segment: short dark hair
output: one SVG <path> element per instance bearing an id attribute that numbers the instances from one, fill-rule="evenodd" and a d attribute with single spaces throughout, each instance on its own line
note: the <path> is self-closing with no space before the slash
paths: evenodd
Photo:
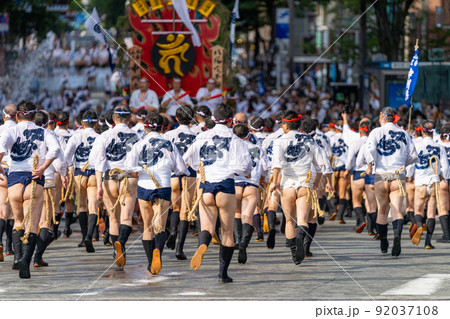
<path id="1" fill-rule="evenodd" d="M 220 122 L 225 123 L 225 120 L 234 118 L 233 117 L 233 111 L 231 107 L 223 103 L 220 103 L 214 110 L 214 117 L 216 121 Z"/>
<path id="2" fill-rule="evenodd" d="M 82 121 L 86 127 L 92 128 L 93 127 L 96 125 L 98 118 L 97 114 L 95 111 L 91 110 L 88 110 L 84 112 L 82 116 Z"/>
<path id="3" fill-rule="evenodd" d="M 263 130 L 264 128 L 264 120 L 262 118 L 258 117 L 255 117 L 251 119 L 250 122 L 251 129 L 258 131 Z"/>
<path id="4" fill-rule="evenodd" d="M 159 114 L 155 112 L 150 112 L 147 116 L 145 120 L 145 126 L 146 130 L 153 132 L 159 132 L 163 129 L 164 123 L 164 117 Z"/>
<path id="5" fill-rule="evenodd" d="M 301 122 L 301 128 L 306 134 L 310 134 L 311 132 L 315 131 L 317 126 L 316 122 L 312 119 L 306 119 Z"/>
<path id="6" fill-rule="evenodd" d="M 164 116 L 162 116 L 163 120 L 163 122 L 162 129 L 164 130 L 168 128 L 170 128 L 170 121 Z"/>
<path id="7" fill-rule="evenodd" d="M 124 105 L 119 105 L 114 108 L 114 114 L 113 112 L 114 117 L 119 119 L 123 121 L 130 119 L 131 115 L 131 110 L 128 106 Z"/>
<path id="8" fill-rule="evenodd" d="M 189 106 L 183 105 L 185 106 L 180 106 L 176 111 L 176 118 L 179 124 L 184 125 L 188 125 L 191 123 L 193 116 L 194 118 L 194 113 L 193 109 Z"/>
<path id="9" fill-rule="evenodd" d="M 276 121 L 281 122 L 286 112 L 285 111 L 281 111 L 277 113 L 276 116 Z"/>
<path id="10" fill-rule="evenodd" d="M 19 102 L 17 106 L 17 118 L 20 120 L 26 120 L 31 121 L 35 118 L 37 108 L 35 104 L 32 101 L 25 99 Z"/>
<path id="11" fill-rule="evenodd" d="M 283 121 L 283 124 L 286 124 L 289 130 L 297 130 L 300 128 L 301 122 L 302 121 L 298 120 L 296 121 Z M 299 117 L 298 113 L 294 111 L 290 110 L 291 111 L 286 111 L 284 114 L 283 119 L 287 120 L 291 120 Z"/>
<path id="12" fill-rule="evenodd" d="M 40 127 L 44 127 L 48 124 L 49 118 L 46 112 L 40 111 L 38 111 L 37 113 L 36 111 L 35 124 Z"/>
<path id="13" fill-rule="evenodd" d="M 59 111 L 57 114 L 57 124 L 60 125 L 65 125 L 69 123 L 70 116 L 68 112 L 66 111 Z"/>
<path id="14" fill-rule="evenodd" d="M 433 136 L 433 132 L 435 128 L 435 124 L 433 121 L 429 120 L 424 120 L 421 122 L 421 126 L 423 134 L 427 136 Z"/>
<path id="15" fill-rule="evenodd" d="M 145 108 L 141 108 L 139 109 L 138 109 L 136 113 L 136 117 L 140 120 L 144 121 L 148 114 L 147 110 Z"/>
<path id="16" fill-rule="evenodd" d="M 204 119 L 209 118 L 211 115 L 211 111 L 209 107 L 204 105 L 202 105 L 197 108 L 195 113 L 199 116 L 203 118 Z"/>
<path id="17" fill-rule="evenodd" d="M 270 118 L 266 118 L 264 121 L 265 130 L 271 132 L 269 131 L 273 131 L 275 125 L 275 121 L 272 118 L 268 117 Z"/>
<path id="18" fill-rule="evenodd" d="M 211 129 L 215 127 L 216 123 L 210 118 L 207 118 L 205 121 L 205 126 L 207 129 Z"/>
<path id="19" fill-rule="evenodd" d="M 80 112 L 76 117 L 76 119 L 75 119 L 78 124 L 81 125 L 83 118 L 83 116 L 84 112 Z"/>
<path id="20" fill-rule="evenodd" d="M 49 116 L 49 121 L 53 121 L 56 125 L 57 118 L 56 114 L 53 112 L 48 112 Z"/>
<path id="21" fill-rule="evenodd" d="M 236 124 L 233 129 L 233 133 L 239 137 L 240 138 L 246 138 L 249 133 L 249 129 L 247 125 L 243 124 Z"/>
<path id="22" fill-rule="evenodd" d="M 113 118 L 114 110 L 115 109 L 110 109 L 112 110 L 108 110 L 105 115 L 105 123 L 106 123 L 112 126 L 115 125 Z"/>
<path id="23" fill-rule="evenodd" d="M 364 132 L 361 134 L 365 135 L 369 135 L 370 132 L 372 128 L 372 122 L 370 120 L 366 120 L 362 122 L 360 122 L 359 127 L 359 128 L 363 129 L 360 131 Z M 367 131 L 364 130 L 367 129 Z"/>

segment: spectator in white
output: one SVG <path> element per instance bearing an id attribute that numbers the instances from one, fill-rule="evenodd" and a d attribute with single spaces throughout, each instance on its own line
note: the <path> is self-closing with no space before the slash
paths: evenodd
<path id="1" fill-rule="evenodd" d="M 166 109 L 166 114 L 170 115 L 175 122 L 175 113 L 179 106 L 185 105 L 194 106 L 190 98 L 189 94 L 184 94 L 186 93 L 181 87 L 182 83 L 180 78 L 173 78 L 173 90 L 167 91 L 163 98 L 161 106 Z"/>
<path id="2" fill-rule="evenodd" d="M 153 90 L 149 89 L 149 82 L 147 78 L 143 77 L 139 81 L 139 90 L 136 90 L 132 93 L 130 101 L 130 107 L 134 112 L 138 109 L 143 108 L 150 112 L 159 111 L 159 102 L 157 94 Z"/>
<path id="3" fill-rule="evenodd" d="M 214 112 L 215 107 L 222 102 L 222 96 L 214 97 L 222 94 L 221 90 L 216 87 L 217 85 L 215 79 L 211 78 L 207 81 L 206 87 L 203 87 L 198 90 L 196 97 L 198 106 L 202 106 L 204 105 L 209 107 L 212 113 L 213 110 Z"/>

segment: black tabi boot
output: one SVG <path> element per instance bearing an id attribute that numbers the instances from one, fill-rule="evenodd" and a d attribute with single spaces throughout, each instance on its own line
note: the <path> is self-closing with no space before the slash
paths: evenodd
<path id="1" fill-rule="evenodd" d="M 242 222 L 241 218 L 234 218 L 234 224 L 233 231 L 235 246 L 236 248 L 240 246 L 239 245 L 242 239 Z"/>
<path id="2" fill-rule="evenodd" d="M 295 239 L 296 247 L 296 257 L 294 261 L 295 265 L 300 265 L 303 260 L 305 257 L 304 244 L 304 240 L 307 235 L 308 231 L 308 227 L 302 226 L 298 226 L 297 229 L 297 235 Z"/>
<path id="3" fill-rule="evenodd" d="M 338 214 L 337 219 L 338 217 L 338 222 L 342 224 L 345 224 L 344 218 L 344 214 L 347 208 L 348 201 L 345 199 L 340 199 L 339 202 L 339 207 Z"/>
<path id="4" fill-rule="evenodd" d="M 37 240 L 37 234 L 33 233 L 29 233 L 28 239 L 28 243 L 26 244 L 23 243 L 23 253 L 22 257 L 19 261 L 18 263 L 19 271 L 19 277 L 22 278 L 30 278 L 30 265 L 33 254 L 36 246 Z"/>
<path id="5" fill-rule="evenodd" d="M 401 253 L 401 236 L 404 223 L 404 219 L 398 219 L 393 221 L 392 226 L 393 224 L 394 238 L 393 247 L 391 252 L 392 256 L 398 257 Z"/>
<path id="6" fill-rule="evenodd" d="M 155 247 L 155 240 L 142 240 L 143 247 L 147 257 L 148 263 L 147 269 L 150 273 L 151 272 L 151 268 L 153 255 L 153 251 Z"/>
<path id="7" fill-rule="evenodd" d="M 124 267 L 126 263 L 126 248 L 125 246 L 128 239 L 132 231 L 132 227 L 128 226 L 129 225 L 120 224 L 119 227 L 119 235 L 117 241 L 114 242 L 114 247 L 116 251 L 116 265 L 120 268 Z"/>
<path id="8" fill-rule="evenodd" d="M 357 224 L 355 228 L 355 232 L 357 233 L 361 233 L 363 231 L 367 224 L 366 224 L 364 216 L 364 211 L 362 207 L 357 207 L 354 209 L 357 220 Z"/>
<path id="9" fill-rule="evenodd" d="M 272 210 L 269 210 L 267 213 L 268 224 L 269 228 L 269 232 L 266 245 L 267 245 L 267 248 L 272 249 L 275 247 L 275 239 L 276 231 L 275 226 L 276 216 L 276 212 Z"/>
<path id="10" fill-rule="evenodd" d="M 59 227 L 62 216 L 62 214 L 61 212 L 55 215 L 55 217 L 56 223 L 53 223 L 52 228 L 53 239 L 56 240 L 60 237 L 61 233 L 61 231 L 59 231 Z"/>
<path id="11" fill-rule="evenodd" d="M 170 233 L 167 240 L 166 245 L 168 249 L 174 250 L 175 248 L 177 233 L 178 226 L 180 221 L 180 212 L 178 211 L 173 211 L 170 217 Z"/>
<path id="12" fill-rule="evenodd" d="M 6 246 L 5 251 L 6 255 L 13 255 L 14 253 L 14 251 L 12 247 L 13 240 L 12 239 L 12 233 L 14 225 L 14 219 L 9 219 L 7 220 L 6 231 Z"/>
<path id="13" fill-rule="evenodd" d="M 117 240 L 118 242 L 118 235 L 110 235 L 112 243 L 113 245 Z M 116 255 L 116 251 L 114 247 L 113 253 L 113 257 L 115 260 Z"/>
<path id="14" fill-rule="evenodd" d="M 413 227 L 411 232 L 410 234 L 413 244 L 417 245 L 420 243 L 421 237 L 423 233 L 423 218 L 421 215 L 417 214 L 415 214 L 414 219 L 415 223 L 415 227 Z"/>
<path id="15" fill-rule="evenodd" d="M 34 267 L 47 267 L 48 263 L 43 260 L 43 255 L 45 251 L 48 246 L 54 239 L 53 234 L 51 230 L 47 228 L 41 228 L 38 235 L 35 254 L 34 257 L 34 261 L 33 263 Z"/>
<path id="16" fill-rule="evenodd" d="M 389 247 L 389 243 L 387 237 L 388 228 L 387 224 L 384 224 L 384 225 L 376 223 L 377 230 L 380 237 L 380 248 L 382 253 L 387 253 Z"/>
<path id="17" fill-rule="evenodd" d="M 347 217 L 351 218 L 352 216 L 352 212 L 353 208 L 352 201 L 350 200 L 346 200 L 347 202 L 347 204 L 345 212 L 345 217 Z"/>
<path id="18" fill-rule="evenodd" d="M 212 235 L 207 231 L 204 230 L 199 233 L 199 246 L 190 263 L 190 267 L 195 270 L 199 269 L 202 263 L 203 257 L 206 252 L 207 249 L 210 244 L 212 239 Z"/>
<path id="19" fill-rule="evenodd" d="M 409 222 L 414 223 L 414 211 L 408 211 L 405 218 L 405 224 L 407 224 Z"/>
<path id="20" fill-rule="evenodd" d="M 370 223 L 370 227 L 368 227 L 368 234 L 372 236 L 374 236 L 378 234 L 377 228 L 376 227 L 377 213 L 375 212 L 371 213 L 369 213 L 367 214 L 368 218 L 368 223 Z"/>
<path id="21" fill-rule="evenodd" d="M 241 264 L 245 264 L 247 260 L 246 248 L 247 248 L 252 236 L 254 229 L 255 228 L 251 225 L 246 223 L 243 223 L 242 228 L 243 237 L 241 242 L 239 246 L 238 262 Z"/>
<path id="22" fill-rule="evenodd" d="M 6 220 L 2 219 L 0 219 L 0 262 L 4 262 L 3 249 L 4 248 L 2 240 L 4 231 L 6 230 L 6 226 L 7 224 Z"/>
<path id="23" fill-rule="evenodd" d="M 286 245 L 289 249 L 290 248 L 292 256 L 292 260 L 293 260 L 295 264 L 296 260 L 296 237 L 295 237 L 291 239 L 286 239 Z"/>
<path id="24" fill-rule="evenodd" d="M 72 223 L 74 213 L 66 212 L 65 215 L 65 221 L 64 236 L 65 238 L 69 238 L 71 236 L 72 232 L 71 227 L 70 227 Z"/>
<path id="25" fill-rule="evenodd" d="M 80 212 L 78 215 L 78 219 L 81 231 L 82 236 L 82 240 L 81 241 L 78 245 L 78 247 L 85 247 L 85 243 L 84 242 L 86 238 L 87 234 L 88 224 L 88 216 L 87 212 Z"/>
<path id="26" fill-rule="evenodd" d="M 261 224 L 261 215 L 259 214 L 255 214 L 257 215 L 253 215 L 253 223 L 254 227 L 257 232 L 257 237 L 256 241 L 260 242 L 264 240 L 263 229 L 262 231 Z"/>
<path id="27" fill-rule="evenodd" d="M 339 202 L 339 199 L 335 197 L 336 198 L 332 198 L 329 200 L 328 201 L 329 212 L 332 214 L 335 213 L 337 213 L 337 206 Z"/>
<path id="28" fill-rule="evenodd" d="M 198 225 L 197 221 L 193 221 L 192 223 L 191 221 L 190 227 L 191 233 L 192 231 L 192 236 L 198 236 L 199 231 L 198 230 Z"/>
<path id="29" fill-rule="evenodd" d="M 234 249 L 234 247 L 226 247 L 222 245 L 220 245 L 219 258 L 220 262 L 219 275 L 218 275 L 220 284 L 221 283 L 228 283 L 233 282 L 233 278 L 229 277 L 227 271 L 231 261 L 233 255 Z"/>
<path id="30" fill-rule="evenodd" d="M 85 246 L 88 253 L 92 253 L 95 252 L 95 248 L 94 250 L 92 239 L 93 241 L 93 234 L 95 229 L 97 225 L 98 216 L 94 214 L 90 214 L 88 217 L 88 225 L 87 234 L 84 241 Z"/>
<path id="31" fill-rule="evenodd" d="M 13 229 L 12 234 L 12 238 L 14 250 L 14 260 L 12 268 L 14 270 L 18 270 L 19 268 L 18 263 L 21 258 L 22 258 L 23 250 L 23 244 L 21 239 L 24 235 L 24 230 L 17 230 Z"/>
<path id="32" fill-rule="evenodd" d="M 282 217 L 282 222 L 280 228 L 280 232 L 283 234 L 285 234 L 286 220 L 286 218 L 283 212 Z"/>
<path id="33" fill-rule="evenodd" d="M 316 232 L 317 228 L 317 223 L 308 223 L 308 232 L 305 238 L 304 239 L 304 251 L 305 257 L 312 257 L 313 255 L 310 250 L 310 247 Z"/>
<path id="34" fill-rule="evenodd" d="M 188 232 L 189 222 L 181 219 L 180 224 L 180 231 L 178 236 L 178 240 L 176 246 L 176 253 L 175 255 L 178 260 L 185 260 L 187 259 L 183 251 L 184 246 L 186 237 Z"/>
<path id="35" fill-rule="evenodd" d="M 93 236 L 93 241 L 96 242 L 94 241 L 99 241 L 100 236 L 99 235 L 99 227 L 100 226 L 96 225 L 95 224 L 93 234 L 92 238 Z"/>
<path id="36" fill-rule="evenodd" d="M 105 246 L 111 246 L 112 244 L 111 240 L 110 242 L 110 237 L 112 241 L 112 237 L 109 232 L 109 217 L 107 216 L 104 217 L 105 225 L 105 229 L 103 242 Z M 115 242 L 114 240 L 113 242 Z"/>
<path id="37" fill-rule="evenodd" d="M 443 234 L 442 238 L 438 239 L 437 240 L 438 243 L 450 243 L 450 239 L 449 220 L 449 215 L 443 215 L 445 216 L 440 216 L 439 218 L 441 225 L 441 229 L 442 227 Z"/>
<path id="38" fill-rule="evenodd" d="M 319 206 L 321 210 L 325 212 L 326 201 L 323 196 L 322 198 L 319 199 Z M 317 221 L 319 225 L 320 225 L 324 224 L 325 220 L 325 217 L 323 217 L 317 216 Z"/>
<path id="39" fill-rule="evenodd" d="M 432 249 L 436 248 L 432 245 L 431 241 L 433 233 L 434 233 L 435 227 L 436 221 L 435 223 L 435 218 L 428 218 L 427 221 L 427 231 L 425 243 L 425 249 Z"/>
<path id="40" fill-rule="evenodd" d="M 155 236 L 155 247 L 153 251 L 152 261 L 150 269 L 150 272 L 154 275 L 158 274 L 161 271 L 162 267 L 162 256 L 163 250 L 167 240 L 168 236 L 167 232 L 163 231 Z"/>

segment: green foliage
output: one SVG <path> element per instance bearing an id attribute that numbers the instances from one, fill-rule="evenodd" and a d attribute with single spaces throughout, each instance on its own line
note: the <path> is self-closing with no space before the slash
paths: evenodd
<path id="1" fill-rule="evenodd" d="M 126 0 L 90 0 L 89 7 L 90 8 L 89 13 L 95 6 L 103 23 L 106 28 L 118 27 L 118 19 L 122 16 L 126 16 L 126 5 L 125 7 Z"/>

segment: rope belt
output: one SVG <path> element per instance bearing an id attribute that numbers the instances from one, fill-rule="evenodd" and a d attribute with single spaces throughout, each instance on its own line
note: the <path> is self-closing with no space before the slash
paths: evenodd
<path id="1" fill-rule="evenodd" d="M 312 200 L 311 205 L 311 209 L 313 209 L 314 213 L 314 218 L 316 218 L 318 214 L 320 218 L 321 217 L 324 217 L 324 213 L 325 212 L 320 209 L 320 205 L 318 199 L 317 191 L 308 187 L 307 188 L 307 198 L 306 203 L 308 206 L 310 199 Z M 310 169 L 307 174 L 307 176 L 305 180 L 305 183 L 309 183 L 311 181 L 312 177 L 312 172 Z"/>
<path id="2" fill-rule="evenodd" d="M 62 198 L 60 201 L 60 205 L 65 202 L 74 199 L 74 185 L 75 187 L 74 178 L 74 173 L 73 171 L 69 171 L 69 182 L 66 189 L 63 189 L 63 193 Z"/>
<path id="3" fill-rule="evenodd" d="M 405 170 L 405 166 L 402 166 L 401 168 L 395 171 L 395 176 L 397 181 L 400 194 L 400 197 L 406 197 L 406 193 L 401 180 L 400 177 L 400 173 L 404 171 Z"/>
<path id="4" fill-rule="evenodd" d="M 439 212 L 443 212 L 444 210 L 443 205 L 440 194 L 440 182 L 435 182 L 434 184 L 435 186 L 436 198 L 438 210 Z M 432 170 L 434 176 L 438 176 L 439 161 L 438 157 L 434 155 L 429 159 L 429 163 Z M 434 166 L 433 164 L 434 162 Z"/>
<path id="5" fill-rule="evenodd" d="M 187 220 L 190 221 L 197 220 L 197 218 L 195 215 L 195 213 L 199 205 L 200 201 L 202 198 L 204 189 L 202 188 L 201 187 L 198 191 L 197 197 L 195 201 L 193 206 L 189 212 Z M 201 183 L 205 183 L 206 180 L 205 175 L 204 164 L 205 163 L 201 162 L 199 164 L 199 170 Z"/>
<path id="6" fill-rule="evenodd" d="M 126 172 L 121 169 L 117 168 L 116 168 L 109 170 L 109 176 L 113 179 L 118 181 L 120 187 L 120 183 L 123 178 L 124 182 L 122 186 L 119 191 L 119 195 L 116 201 L 111 210 L 111 213 L 113 213 L 120 202 L 120 199 L 123 198 L 122 203 L 123 206 L 125 206 L 125 202 L 126 196 L 128 189 L 128 176 Z"/>
<path id="7" fill-rule="evenodd" d="M 51 225 L 50 220 L 50 216 L 52 217 L 52 221 L 54 225 L 60 224 L 59 223 L 56 219 L 55 212 L 54 201 L 53 197 L 51 193 L 51 188 L 46 188 L 48 189 L 44 189 L 44 202 L 46 209 L 46 223 L 49 229 Z"/>
<path id="8" fill-rule="evenodd" d="M 163 231 L 161 224 L 162 201 L 162 199 L 158 198 L 154 200 L 157 205 L 157 208 L 152 220 L 152 223 L 155 236 Z M 148 175 L 155 185 L 157 189 L 161 188 L 161 186 L 157 179 L 152 175 L 148 169 L 147 165 L 143 165 L 143 167 Z"/>
<path id="9" fill-rule="evenodd" d="M 21 239 L 24 244 L 28 244 L 28 238 L 31 231 L 32 225 L 32 215 L 34 199 L 36 192 L 37 184 L 35 180 L 36 179 L 32 179 L 31 184 L 31 188 L 30 201 L 26 215 L 25 215 L 22 223 L 17 230 L 25 229 L 25 224 L 28 219 L 29 223 L 29 226 L 24 235 Z M 38 169 L 39 167 L 39 157 L 35 154 L 33 157 L 33 170 Z"/>
<path id="10" fill-rule="evenodd" d="M 331 181 L 333 189 L 333 191 L 328 193 L 327 200 L 329 200 L 333 198 L 335 198 L 335 194 L 336 184 L 337 184 L 335 172 L 333 172 L 332 177 L 332 181 Z M 339 161 L 339 157 L 335 155 L 333 155 L 331 161 L 331 165 L 334 170 L 336 168 Z"/>
<path id="11" fill-rule="evenodd" d="M 88 178 L 86 179 L 86 183 L 82 185 L 82 181 L 83 175 L 79 174 L 81 175 L 76 176 L 77 181 L 78 182 L 74 183 L 77 188 L 77 193 L 80 194 L 82 189 L 86 190 L 88 186 Z M 89 162 L 88 160 L 82 168 L 81 167 L 81 172 L 85 172 L 89 166 Z M 78 206 L 77 204 L 77 214 L 78 212 L 79 204 Z"/>

